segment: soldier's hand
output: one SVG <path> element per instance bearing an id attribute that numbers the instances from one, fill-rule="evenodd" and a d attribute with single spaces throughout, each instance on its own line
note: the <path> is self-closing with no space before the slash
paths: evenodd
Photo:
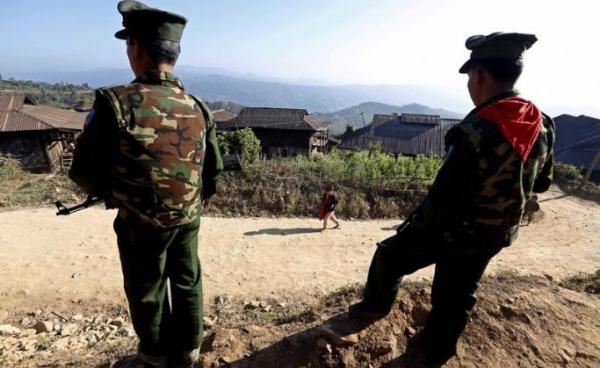
<path id="1" fill-rule="evenodd" d="M 203 202 L 203 207 L 206 208 L 210 205 L 210 200 L 208 199 L 204 199 Z"/>

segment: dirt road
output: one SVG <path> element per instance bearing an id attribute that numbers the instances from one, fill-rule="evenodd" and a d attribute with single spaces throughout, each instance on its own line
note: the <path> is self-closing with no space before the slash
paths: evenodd
<path id="1" fill-rule="evenodd" d="M 264 297 L 289 295 L 309 297 L 314 294 L 330 291 L 353 282 L 364 282 L 376 241 L 391 235 L 398 220 L 342 222 L 342 229 L 318 232 L 320 224 L 316 219 L 242 218 L 205 218 L 202 225 L 200 254 L 203 265 L 205 293 L 208 299 L 216 295 Z M 95 209 L 60 218 L 54 215 L 54 210 L 45 208 L 0 213 L 0 301 L 0 305 L 24 301 L 43 302 L 91 298 L 100 298 L 106 301 L 123 300 L 122 279 L 112 224 L 115 212 Z M 540 222 L 524 227 L 516 244 L 504 250 L 490 265 L 489 272 L 509 269 L 525 274 L 547 274 L 558 278 L 581 271 L 590 272 L 600 268 L 600 205 L 567 196 L 555 189 L 541 197 L 545 216 Z M 430 277 L 433 272 L 431 268 L 418 272 L 413 277 Z"/>

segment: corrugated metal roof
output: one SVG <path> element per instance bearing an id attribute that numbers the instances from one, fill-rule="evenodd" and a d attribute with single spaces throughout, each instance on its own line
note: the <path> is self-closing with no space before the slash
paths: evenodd
<path id="1" fill-rule="evenodd" d="M 590 166 L 596 154 L 600 149 L 600 119 L 582 115 L 577 117 L 569 115 L 561 115 L 554 118 L 556 129 L 555 160 L 586 168 Z"/>
<path id="2" fill-rule="evenodd" d="M 54 130 L 54 127 L 38 120 L 32 117 L 22 113 L 18 111 L 5 111 L 0 113 L 0 132 L 11 132 L 34 131 L 39 131 Z"/>
<path id="3" fill-rule="evenodd" d="M 304 109 L 266 108 L 244 108 L 234 120 L 222 124 L 218 127 L 222 129 L 247 128 L 265 128 L 291 130 L 314 131 L 319 131 L 326 130 L 331 124 L 316 117 L 308 115 L 308 111 Z"/>
<path id="4" fill-rule="evenodd" d="M 11 111 L 16 111 L 20 109 L 23 105 L 25 101 L 25 95 L 17 93 L 0 93 L 0 112 Z"/>
<path id="5" fill-rule="evenodd" d="M 88 113 L 57 108 L 48 106 L 36 105 L 24 105 L 21 110 L 21 112 L 48 124 L 58 129 L 82 130 Z"/>
<path id="6" fill-rule="evenodd" d="M 410 114 L 404 118 L 400 115 L 384 115 L 376 114 L 370 126 L 359 129 L 343 138 L 340 148 L 353 149 L 369 149 L 375 144 L 380 145 L 383 151 L 394 154 L 415 155 L 422 154 L 443 156 L 445 153 L 444 138 L 449 129 L 461 120 L 447 119 L 442 119 L 438 116 Z"/>
<path id="7" fill-rule="evenodd" d="M 87 113 L 80 112 L 41 105 L 32 105 L 30 100 L 28 100 L 24 94 L 14 93 L 0 93 L 0 132 L 36 131 L 57 129 L 76 130 L 82 130 L 86 119 Z"/>
<path id="8" fill-rule="evenodd" d="M 213 115 L 215 120 L 217 123 L 221 123 L 229 121 L 235 118 L 237 115 L 233 113 L 223 109 L 219 110 L 213 111 Z"/>

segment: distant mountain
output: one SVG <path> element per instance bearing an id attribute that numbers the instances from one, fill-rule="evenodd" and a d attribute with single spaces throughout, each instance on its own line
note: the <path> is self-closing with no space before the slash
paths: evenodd
<path id="1" fill-rule="evenodd" d="M 315 114 L 323 119 L 331 122 L 332 126 L 330 131 L 334 134 L 340 134 L 344 132 L 347 125 L 351 125 L 356 128 L 361 128 L 366 124 L 370 124 L 373 118 L 374 114 L 378 114 L 409 113 L 418 114 L 439 115 L 444 118 L 461 119 L 464 115 L 442 109 L 438 109 L 414 103 L 401 106 L 397 106 L 373 102 L 366 102 L 332 113 L 323 113 Z M 363 113 L 364 121 L 361 116 Z"/>
<path id="2" fill-rule="evenodd" d="M 401 85 L 308 85 L 270 79 L 247 74 L 236 73 L 216 68 L 200 68 L 183 66 L 176 69 L 177 74 L 185 81 L 187 90 L 209 101 L 229 101 L 248 106 L 305 108 L 312 112 L 330 113 L 369 101 L 376 101 L 387 104 L 400 105 L 415 103 L 431 106 L 442 106 L 447 109 L 459 111 L 466 110 L 468 106 L 465 95 L 451 93 L 442 89 L 429 86 Z M 124 69 L 108 69 L 102 70 L 69 72 L 3 73 L 5 78 L 12 77 L 22 80 L 34 80 L 52 83 L 63 82 L 78 84 L 86 83 L 93 87 L 124 83 L 134 78 L 130 70 Z"/>

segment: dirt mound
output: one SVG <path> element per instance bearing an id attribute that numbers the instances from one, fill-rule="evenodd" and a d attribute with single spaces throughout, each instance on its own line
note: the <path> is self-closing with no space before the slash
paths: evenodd
<path id="1" fill-rule="evenodd" d="M 204 367 L 414 367 L 404 352 L 411 339 L 423 328 L 429 308 L 430 286 L 422 283 L 408 283 L 402 290 L 392 313 L 386 318 L 366 328 L 350 323 L 343 312 L 360 294 L 360 287 L 348 287 L 321 298 L 317 304 L 309 305 L 297 300 L 244 300 L 221 297 L 215 298 L 205 321 L 207 331 L 202 358 Z M 596 367 L 600 365 L 600 322 L 597 318 L 600 302 L 597 296 L 568 290 L 543 277 L 524 277 L 508 273 L 484 279 L 480 288 L 478 305 L 459 347 L 458 356 L 448 363 L 446 367 Z M 34 334 L 31 328 L 0 337 L 0 363 L 4 366 L 100 366 L 107 367 L 121 357 L 134 351 L 136 339 L 131 336 L 129 323 L 122 307 L 117 305 L 104 305 L 83 304 L 72 306 L 69 312 L 36 311 L 29 317 L 25 309 L 14 311 L 4 323 L 16 325 L 26 317 L 32 325 L 35 320 L 60 316 L 55 322 L 63 325 L 56 331 Z M 68 336 L 61 336 L 64 326 L 70 326 Z"/>

